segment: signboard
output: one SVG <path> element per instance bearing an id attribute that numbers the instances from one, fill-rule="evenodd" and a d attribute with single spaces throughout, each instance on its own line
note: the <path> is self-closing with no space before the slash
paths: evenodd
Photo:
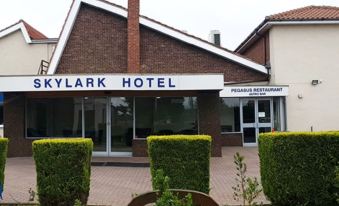
<path id="1" fill-rule="evenodd" d="M 230 87 L 224 87 L 224 88 L 220 93 L 220 97 L 265 97 L 284 96 L 288 96 L 288 86 L 232 86 Z"/>
<path id="2" fill-rule="evenodd" d="M 24 92 L 47 91 L 93 91 L 116 90 L 120 90 L 137 91 L 135 90 L 147 91 L 154 90 L 152 91 L 181 90 L 223 90 L 223 74 L 191 75 L 124 75 L 120 74 L 116 75 L 111 75 L 70 75 L 32 76 L 0 76 L 0 91 L 5 92 Z"/>

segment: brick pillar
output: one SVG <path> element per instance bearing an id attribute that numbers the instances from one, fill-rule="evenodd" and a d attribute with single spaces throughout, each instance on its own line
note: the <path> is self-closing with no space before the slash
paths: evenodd
<path id="1" fill-rule="evenodd" d="M 140 73 L 140 34 L 139 19 L 140 1 L 138 0 L 128 0 L 128 53 L 128 73 Z"/>
<path id="2" fill-rule="evenodd" d="M 219 96 L 219 92 L 217 91 L 211 91 L 209 92 L 203 92 L 199 93 L 198 98 L 199 121 L 200 134 L 204 134 L 212 136 L 212 156 L 217 157 L 221 157 L 222 155 L 221 135 L 220 120 L 219 104 L 220 104 Z"/>
<path id="3" fill-rule="evenodd" d="M 32 156 L 32 141 L 25 139 L 25 98 L 23 93 L 5 93 L 4 110 L 4 136 L 9 138 L 9 142 L 8 155 L 10 157 L 15 157 Z"/>

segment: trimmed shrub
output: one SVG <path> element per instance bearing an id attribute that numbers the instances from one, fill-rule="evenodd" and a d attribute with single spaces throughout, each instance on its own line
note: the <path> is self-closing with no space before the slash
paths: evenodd
<path id="1" fill-rule="evenodd" d="M 284 133 L 272 133 L 260 134 L 259 141 L 259 150 L 261 179 L 264 193 L 271 201 L 275 205 L 291 205 L 295 206 L 302 205 L 310 205 L 314 206 L 319 205 L 337 205 L 334 192 L 335 176 L 335 170 L 339 156 L 339 132 L 286 132 Z"/>
<path id="2" fill-rule="evenodd" d="M 169 177 L 171 180 L 169 184 L 171 189 L 183 189 L 200 191 L 209 194 L 210 164 L 211 142 L 211 137 L 206 135 L 174 135 L 172 136 L 151 136 L 147 138 L 148 147 L 148 151 L 150 158 L 153 189 L 158 190 L 155 183 L 156 170 L 160 170 L 164 171 L 164 175 Z"/>
<path id="3" fill-rule="evenodd" d="M 80 200 L 86 206 L 90 188 L 90 165 L 93 147 L 93 143 L 91 139 L 79 138 L 73 139 L 50 139 L 38 140 L 33 142 L 33 153 L 36 166 L 37 178 L 37 185 L 39 201 L 42 206 L 58 205 L 59 206 L 73 206 L 76 200 Z"/>
<path id="4" fill-rule="evenodd" d="M 4 186 L 4 174 L 6 161 L 8 148 L 8 139 L 6 138 L 0 138 L 0 182 L 2 189 Z"/>

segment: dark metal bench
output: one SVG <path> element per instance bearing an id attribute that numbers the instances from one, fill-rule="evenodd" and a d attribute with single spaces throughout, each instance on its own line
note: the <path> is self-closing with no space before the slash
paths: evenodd
<path id="1" fill-rule="evenodd" d="M 193 203 L 196 206 L 218 206 L 218 204 L 209 196 L 203 193 L 195 191 L 188 190 L 184 190 L 173 189 L 169 190 L 171 191 L 175 194 L 176 194 L 181 198 L 185 197 L 186 195 L 190 194 L 192 195 Z M 134 198 L 128 205 L 129 206 L 143 206 L 151 203 L 155 203 L 158 197 L 157 192 L 158 191 L 152 191 L 154 192 L 150 192 L 142 194 Z"/>

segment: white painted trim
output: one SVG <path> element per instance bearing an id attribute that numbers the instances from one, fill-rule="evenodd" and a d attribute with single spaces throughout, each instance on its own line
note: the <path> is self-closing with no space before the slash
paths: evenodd
<path id="1" fill-rule="evenodd" d="M 236 49 L 237 52 L 241 52 L 243 48 L 247 46 L 255 37 L 259 32 L 259 34 L 263 31 L 265 31 L 269 29 L 273 26 L 278 25 L 328 25 L 339 24 L 339 21 L 337 20 L 320 20 L 318 21 L 269 21 L 267 22 L 259 28 L 257 32 L 256 32 L 247 40 L 245 44 L 243 44 L 240 48 Z"/>
<path id="2" fill-rule="evenodd" d="M 140 24 L 158 31 L 189 44 L 199 47 L 208 51 L 226 58 L 262 73 L 268 74 L 267 68 L 261 65 L 236 55 L 223 49 L 210 44 L 170 28 L 156 22 L 150 20 L 144 17 L 140 17 Z M 55 73 L 62 54 L 67 42 L 74 24 L 77 15 L 82 2 L 107 11 L 113 13 L 117 14 L 126 18 L 128 13 L 125 9 L 101 1 L 95 0 L 75 0 L 68 17 L 65 23 L 64 29 L 61 34 L 59 41 L 54 54 L 52 58 L 50 66 L 48 72 L 51 75 Z"/>
<path id="3" fill-rule="evenodd" d="M 0 33 L 0 38 L 2 38 L 18 30 L 21 30 L 22 33 L 26 42 L 29 44 L 33 42 L 32 41 L 25 26 L 24 26 L 23 22 L 20 22 L 12 26 L 7 29 L 6 29 L 1 32 Z"/>

